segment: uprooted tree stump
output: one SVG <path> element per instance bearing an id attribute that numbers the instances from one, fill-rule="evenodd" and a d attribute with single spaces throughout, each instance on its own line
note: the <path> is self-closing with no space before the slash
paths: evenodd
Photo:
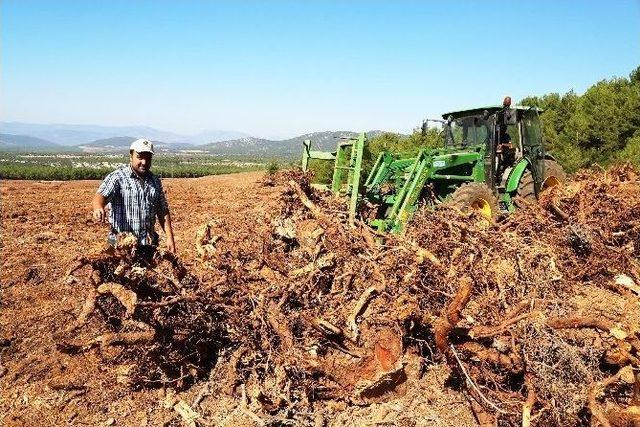
<path id="1" fill-rule="evenodd" d="M 55 337 L 60 351 L 71 353 L 84 352 L 96 347 L 105 358 L 132 367 L 128 371 L 128 381 L 134 387 L 171 385 L 182 388 L 207 375 L 217 358 L 219 350 L 227 343 L 224 308 L 203 294 L 203 287 L 194 276 L 190 275 L 177 259 L 170 253 L 136 249 L 136 240 L 132 236 L 121 235 L 115 247 L 89 257 L 80 258 L 68 271 L 69 278 L 84 272 L 83 288 L 88 294 L 78 317 L 69 326 Z"/>

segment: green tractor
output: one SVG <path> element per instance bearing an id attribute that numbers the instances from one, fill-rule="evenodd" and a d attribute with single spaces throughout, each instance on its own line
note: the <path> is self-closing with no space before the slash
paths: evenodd
<path id="1" fill-rule="evenodd" d="M 542 111 L 534 107 L 511 106 L 511 99 L 506 97 L 502 106 L 493 106 L 446 113 L 441 120 L 445 142 L 442 148 L 424 149 L 414 157 L 405 157 L 398 153 L 384 152 L 380 153 L 366 179 L 361 184 L 362 158 L 366 134 L 340 142 L 335 153 L 311 151 L 309 141 L 304 141 L 303 170 L 308 169 L 310 159 L 334 160 L 332 183 L 319 186 L 350 197 L 349 216 L 353 223 L 359 207 L 366 205 L 374 209 L 367 219 L 371 226 L 383 232 L 400 233 L 420 204 L 434 205 L 448 202 L 463 211 L 474 210 L 490 220 L 502 212 L 512 212 L 515 208 L 515 199 L 535 201 L 542 191 L 565 180 L 565 174 L 562 168 L 544 149 L 539 115 Z M 422 131 L 427 131 L 425 121 Z"/>

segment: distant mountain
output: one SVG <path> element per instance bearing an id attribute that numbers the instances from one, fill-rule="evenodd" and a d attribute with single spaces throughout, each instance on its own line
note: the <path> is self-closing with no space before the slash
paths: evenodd
<path id="1" fill-rule="evenodd" d="M 0 151 L 27 151 L 31 152 L 36 151 L 48 151 L 52 152 L 69 151 L 75 150 L 75 148 L 63 146 L 44 139 L 25 135 L 3 134 L 0 134 Z"/>
<path id="2" fill-rule="evenodd" d="M 350 131 L 327 131 L 305 134 L 293 138 L 282 140 L 272 140 L 250 137 L 225 141 L 216 142 L 197 147 L 213 154 L 222 155 L 237 155 L 260 156 L 287 157 L 297 157 L 301 155 L 303 141 L 309 139 L 313 150 L 328 151 L 335 151 L 338 140 L 341 138 L 358 137 L 358 133 Z M 379 135 L 383 131 L 369 131 L 366 136 L 371 137 Z"/>
<path id="3" fill-rule="evenodd" d="M 247 136 L 199 145 L 183 142 L 175 142 L 169 143 L 160 139 L 151 138 L 158 152 L 207 152 L 214 155 L 223 156 L 227 155 L 234 156 L 285 158 L 297 158 L 301 156 L 303 140 L 310 139 L 313 150 L 334 151 L 340 138 L 358 137 L 358 133 L 350 131 L 326 131 L 306 134 L 283 140 L 272 140 Z M 23 135 L 0 134 L 0 151 L 61 151 L 78 150 L 87 153 L 127 153 L 131 144 L 138 136 L 116 136 L 85 141 L 74 146 L 64 146 L 42 138 Z M 367 132 L 368 137 L 377 136 L 383 132 L 375 130 Z M 200 138 L 213 137 L 215 130 L 210 133 L 201 133 Z"/>
<path id="4" fill-rule="evenodd" d="M 229 139 L 240 138 L 248 135 L 241 132 L 221 130 L 209 130 L 193 135 L 182 135 L 175 133 L 156 129 L 146 126 L 106 126 L 62 124 L 38 124 L 18 122 L 0 122 L 0 129 L 1 133 L 25 135 L 43 139 L 61 145 L 73 145 L 86 144 L 92 141 L 128 135 L 172 143 L 179 143 L 202 144 Z"/>
<path id="5" fill-rule="evenodd" d="M 183 142 L 190 143 L 190 144 L 199 145 L 211 143 L 221 141 L 237 139 L 248 137 L 251 135 L 244 133 L 235 131 L 215 130 L 207 130 L 191 136 L 186 137 Z"/>
<path id="6" fill-rule="evenodd" d="M 131 143 L 138 138 L 125 136 L 126 137 L 114 137 L 110 138 L 100 139 L 87 143 L 79 144 L 78 148 L 86 152 L 120 151 L 125 152 L 129 149 Z"/>
<path id="7" fill-rule="evenodd" d="M 243 137 L 243 138 L 220 141 L 202 145 L 199 146 L 200 149 L 221 154 L 242 154 L 248 151 L 259 152 L 267 148 L 276 141 L 266 139 L 253 137 Z"/>
<path id="8" fill-rule="evenodd" d="M 78 145 L 78 148 L 87 153 L 127 153 L 130 148 L 131 143 L 138 138 L 125 136 L 126 137 L 115 137 L 96 140 L 86 144 L 82 144 Z M 170 144 L 162 141 L 152 140 L 155 152 L 173 152 L 196 149 L 199 147 L 186 143 L 172 143 Z"/>

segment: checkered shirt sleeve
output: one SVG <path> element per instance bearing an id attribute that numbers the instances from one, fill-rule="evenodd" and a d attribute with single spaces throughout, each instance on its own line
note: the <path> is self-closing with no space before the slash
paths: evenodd
<path id="1" fill-rule="evenodd" d="M 99 187 L 98 191 L 107 201 L 107 203 L 111 202 L 114 195 L 120 188 L 120 177 L 121 173 L 118 169 L 108 174 L 103 181 Z"/>

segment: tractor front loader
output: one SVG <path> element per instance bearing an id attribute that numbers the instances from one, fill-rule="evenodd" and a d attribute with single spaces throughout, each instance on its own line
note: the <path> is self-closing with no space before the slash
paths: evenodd
<path id="1" fill-rule="evenodd" d="M 503 212 L 513 212 L 517 198 L 534 201 L 544 189 L 563 181 L 566 177 L 561 166 L 544 150 L 539 115 L 541 111 L 534 107 L 510 106 L 511 100 L 507 96 L 502 106 L 494 106 L 451 112 L 443 115 L 444 148 L 423 149 L 414 157 L 407 157 L 399 153 L 381 152 L 361 187 L 360 182 L 363 146 L 367 143 L 365 134 L 347 144 L 339 142 L 336 154 L 310 151 L 310 141 L 305 141 L 302 169 L 307 170 L 310 158 L 335 160 L 333 179 L 330 186 L 323 187 L 349 196 L 350 202 L 350 218 L 353 223 L 358 206 L 365 204 L 374 207 L 375 212 L 367 218 L 368 224 L 382 232 L 401 232 L 420 204 L 433 205 L 449 203 L 464 211 L 473 210 L 490 219 Z M 344 155 L 346 148 L 352 149 L 349 156 Z M 342 174 L 348 170 L 346 185 Z"/>
<path id="2" fill-rule="evenodd" d="M 365 133 L 361 133 L 358 137 L 346 137 L 340 138 L 335 152 L 331 153 L 319 151 L 312 151 L 310 139 L 303 142 L 303 148 L 302 169 L 306 172 L 309 167 L 309 163 L 311 159 L 333 161 L 334 163 L 332 179 L 330 183 L 322 184 L 314 184 L 318 188 L 331 191 L 336 194 L 342 195 L 347 197 L 349 201 L 349 221 L 352 226 L 355 220 L 358 203 L 360 199 L 360 185 L 362 173 L 362 161 L 366 137 Z"/>

